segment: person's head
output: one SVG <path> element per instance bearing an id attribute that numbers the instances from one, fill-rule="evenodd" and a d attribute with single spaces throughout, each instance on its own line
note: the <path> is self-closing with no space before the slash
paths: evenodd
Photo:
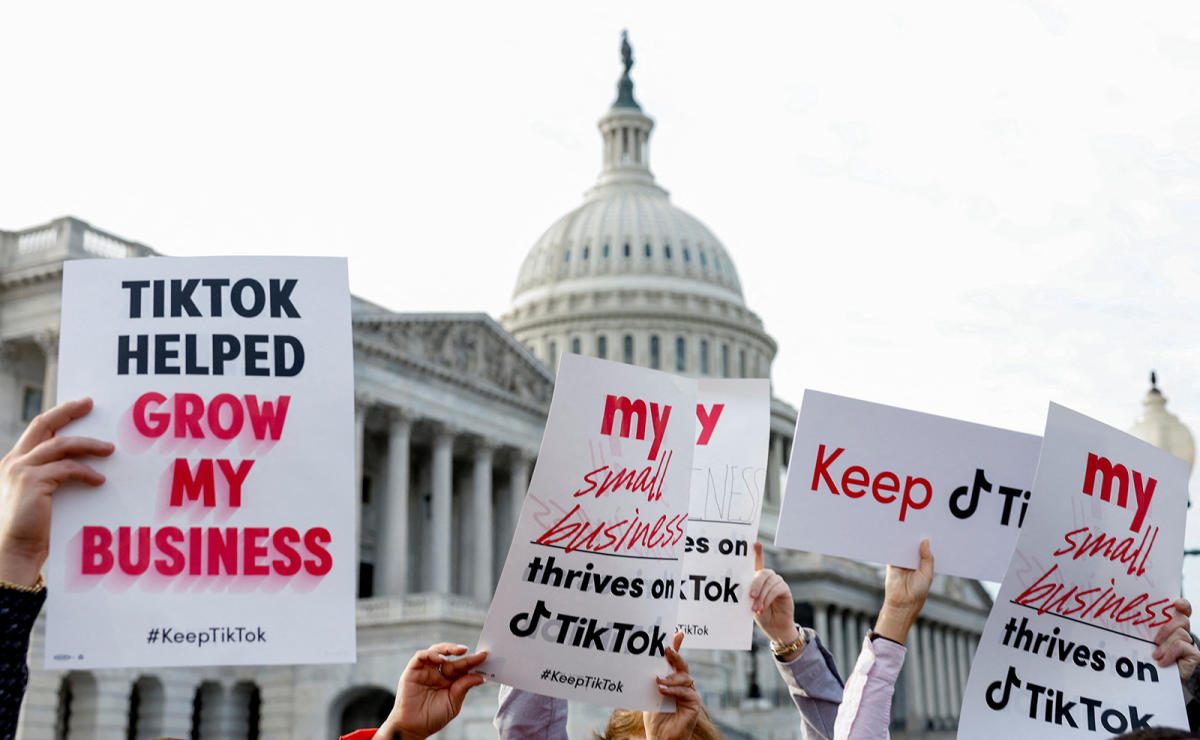
<path id="1" fill-rule="evenodd" d="M 1199 736 L 1186 730 L 1167 728 L 1148 728 L 1134 731 L 1114 737 L 1113 740 L 1184 740 L 1198 738 Z"/>
<path id="2" fill-rule="evenodd" d="M 610 716 L 608 724 L 603 735 L 597 737 L 601 740 L 645 740 L 646 734 L 642 711 L 615 709 Z M 705 708 L 701 707 L 699 717 L 692 736 L 696 740 L 723 740 L 723 734 L 719 731 L 711 720 Z"/>

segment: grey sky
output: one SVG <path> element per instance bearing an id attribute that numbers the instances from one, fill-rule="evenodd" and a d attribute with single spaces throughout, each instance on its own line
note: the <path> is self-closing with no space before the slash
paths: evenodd
<path id="1" fill-rule="evenodd" d="M 172 3 L 9 4 L 0 13 L 0 228 L 23 228 L 69 213 L 173 255 L 244 253 L 349 255 L 354 292 L 400 310 L 505 310 L 524 252 L 555 218 L 576 205 L 599 170 L 600 144 L 594 123 L 615 96 L 620 28 L 630 28 L 637 97 L 656 122 L 650 165 L 677 204 L 706 221 L 735 258 L 746 295 L 780 345 L 774 373 L 777 394 L 798 405 L 805 386 L 1037 433 L 1050 399 L 1124 429 L 1137 417 L 1151 367 L 1157 368 L 1171 409 L 1200 432 L 1200 248 L 1200 5 L 1193 3 L 983 2 L 759 4 L 734 12 L 728 3 L 209 3 L 186 10 Z M 1188 540 L 1200 545 L 1200 520 Z"/>

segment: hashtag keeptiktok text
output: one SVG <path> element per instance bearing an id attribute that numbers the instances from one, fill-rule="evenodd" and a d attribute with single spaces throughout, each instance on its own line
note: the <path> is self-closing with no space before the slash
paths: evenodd
<path id="1" fill-rule="evenodd" d="M 264 643 L 268 640 L 263 627 L 237 627 L 215 626 L 206 629 L 182 631 L 171 627 L 151 628 L 146 637 L 146 644 L 176 645 L 191 644 L 199 648 L 211 645 L 233 644 Z"/>

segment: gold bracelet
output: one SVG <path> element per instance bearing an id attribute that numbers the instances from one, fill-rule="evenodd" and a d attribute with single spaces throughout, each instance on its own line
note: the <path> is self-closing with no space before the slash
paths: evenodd
<path id="1" fill-rule="evenodd" d="M 0 579 L 0 588 L 18 591 L 28 593 L 39 593 L 45 589 L 45 583 L 43 575 L 39 574 L 37 581 L 31 586 L 24 586 Z"/>
<path id="2" fill-rule="evenodd" d="M 772 653 L 776 656 L 783 656 L 788 654 L 803 647 L 805 643 L 803 630 L 799 630 L 797 639 L 790 643 L 784 644 L 772 640 L 770 644 Z"/>

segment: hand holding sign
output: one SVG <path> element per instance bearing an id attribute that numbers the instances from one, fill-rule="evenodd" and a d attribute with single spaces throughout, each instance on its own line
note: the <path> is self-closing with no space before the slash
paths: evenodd
<path id="1" fill-rule="evenodd" d="M 1192 609 L 1189 601 L 1180 597 L 1172 605 L 1175 614 L 1170 621 L 1159 629 L 1154 640 L 1157 646 L 1152 655 L 1160 667 L 1168 667 L 1174 662 L 1178 669 L 1181 681 L 1186 681 L 1192 674 L 1200 663 L 1200 651 L 1194 643 L 1190 629 L 1190 616 Z"/>
<path id="2" fill-rule="evenodd" d="M 468 647 L 446 643 L 438 643 L 425 650 L 418 651 L 409 662 L 398 684 L 394 708 L 383 726 L 376 732 L 375 737 L 384 740 L 395 738 L 424 738 L 438 732 L 457 716 L 469 690 L 484 683 L 485 677 L 472 671 L 486 659 L 487 652 L 466 655 Z"/>
<path id="3" fill-rule="evenodd" d="M 87 437 L 56 437 L 56 433 L 70 422 L 87 414 L 93 406 L 90 397 L 63 403 L 36 417 L 30 424 L 15 446 L 0 462 L 0 579 L 22 586 L 32 586 L 37 580 L 49 549 L 51 509 L 51 496 L 65 480 L 76 480 L 95 487 L 102 484 L 106 478 L 77 458 L 88 456 L 109 456 L 115 448 L 111 443 Z"/>
<path id="4" fill-rule="evenodd" d="M 934 570 L 934 562 L 928 538 L 921 542 L 919 552 L 920 560 L 918 568 L 910 569 L 888 565 L 885 579 L 885 599 L 876 623 L 875 633 L 904 645 L 908 633 L 922 609 L 931 586 Z"/>
<path id="5" fill-rule="evenodd" d="M 788 584 L 784 579 L 772 570 L 764 568 L 762 544 L 757 541 L 754 545 L 755 561 L 755 575 L 748 592 L 755 621 L 769 639 L 774 643 L 781 645 L 791 645 L 799 639 L 800 635 L 794 621 L 794 604 Z M 786 662 L 794 658 L 796 653 L 803 649 L 802 644 L 797 650 L 779 657 Z"/>
<path id="6" fill-rule="evenodd" d="M 669 665 L 674 669 L 671 674 L 656 679 L 658 691 L 665 696 L 675 698 L 675 709 L 674 713 L 656 712 L 644 712 L 643 717 L 647 740 L 672 740 L 676 738 L 691 738 L 698 722 L 703 706 L 693 680 L 689 672 L 689 667 L 678 651 L 684 638 L 684 632 L 678 632 L 674 635 L 672 646 L 667 648 L 665 657 Z"/>

